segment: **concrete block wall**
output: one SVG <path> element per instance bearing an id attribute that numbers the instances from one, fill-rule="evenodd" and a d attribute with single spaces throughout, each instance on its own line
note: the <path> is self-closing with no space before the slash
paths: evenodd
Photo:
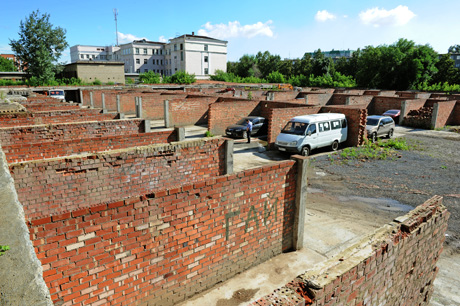
<path id="1" fill-rule="evenodd" d="M 116 118 L 117 114 L 104 114 L 99 111 L 101 110 L 82 109 L 77 110 L 59 111 L 48 111 L 29 113 L 8 113 L 0 114 L 0 127 L 28 126 L 32 125 L 61 123 L 72 122 L 95 121 L 112 120 Z"/>
<path id="2" fill-rule="evenodd" d="M 230 175 L 213 177 L 197 182 L 155 191 L 151 193 L 107 203 L 99 203 L 80 210 L 58 213 L 29 222 L 31 237 L 37 254 L 42 263 L 44 278 L 50 290 L 52 300 L 57 305 L 173 305 L 272 257 L 292 247 L 292 235 L 294 218 L 296 185 L 296 165 L 294 161 L 285 161 L 274 165 L 266 166 Z"/>
<path id="3" fill-rule="evenodd" d="M 33 219 L 71 210 L 77 210 L 99 203 L 115 201 L 128 197 L 143 194 L 161 188 L 165 188 L 187 182 L 195 182 L 223 174 L 225 161 L 224 140 L 220 138 L 213 138 L 204 140 L 179 142 L 170 144 L 145 146 L 77 156 L 15 163 L 10 163 L 10 171 L 14 179 L 19 198 L 28 219 Z"/>
<path id="4" fill-rule="evenodd" d="M 154 144 L 162 144 L 177 141 L 177 133 L 173 128 L 168 130 L 134 134 L 111 136 L 106 136 L 95 138 L 85 138 L 48 142 L 26 143 L 11 145 L 4 145 L 3 150 L 9 163 L 19 162 L 69 156 L 88 153 L 94 153 L 104 151 L 123 149 L 133 147 L 146 146 Z"/>
<path id="5" fill-rule="evenodd" d="M 179 99 L 169 100 L 169 117 L 171 126 L 180 126 L 200 124 L 207 124 L 208 118 L 209 105 L 217 101 L 218 98 L 214 96 L 187 96 L 186 99 Z"/>
<path id="6" fill-rule="evenodd" d="M 234 124 L 241 119 L 246 116 L 253 115 L 260 115 L 259 101 L 251 101 L 247 100 L 245 101 L 241 101 L 219 102 L 210 104 L 208 116 L 208 128 L 210 132 L 216 135 L 221 135 L 225 133 L 225 128 L 230 125 Z"/>
<path id="7" fill-rule="evenodd" d="M 321 108 L 321 113 L 325 113 L 329 112 L 346 114 L 345 115 L 347 119 L 348 127 L 348 132 L 347 141 L 342 146 L 358 146 L 364 143 L 364 140 L 366 136 L 366 129 L 365 129 L 367 118 L 367 109 L 359 106 L 352 106 L 326 106 Z"/>
<path id="8" fill-rule="evenodd" d="M 92 138 L 113 136 L 122 135 L 130 135 L 143 132 L 143 125 L 144 120 L 140 119 L 125 119 L 121 120 L 109 120 L 97 122 L 93 121 L 89 122 L 65 123 L 59 124 L 40 125 L 21 127 L 6 127 L 0 128 L 0 144 L 5 145 L 12 145 L 29 144 L 51 142 L 58 142 L 67 140 Z"/>
<path id="9" fill-rule="evenodd" d="M 276 290 L 272 294 L 252 303 L 251 305 L 278 305 L 282 306 L 295 305 L 330 305 L 428 305 L 433 291 L 433 284 L 438 271 L 436 264 L 442 251 L 449 214 L 443 205 L 441 197 L 435 196 L 406 215 L 379 229 L 370 236 L 365 238 L 333 258 L 300 275 L 285 286 Z"/>

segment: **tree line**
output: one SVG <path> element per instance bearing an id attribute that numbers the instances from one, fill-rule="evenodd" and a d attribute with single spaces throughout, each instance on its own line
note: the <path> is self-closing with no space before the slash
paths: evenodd
<path id="1" fill-rule="evenodd" d="M 434 88 L 460 89 L 460 70 L 455 67 L 455 62 L 451 57 L 451 53 L 460 53 L 460 45 L 451 46 L 446 54 L 440 56 L 430 45 L 416 45 L 412 40 L 400 39 L 391 45 L 369 46 L 355 51 L 350 58 L 341 57 L 334 62 L 332 58 L 325 56 L 319 48 L 313 54 L 305 53 L 302 58 L 294 59 L 283 59 L 278 55 L 271 54 L 267 51 L 259 52 L 255 55 L 244 55 L 236 62 L 227 62 L 227 73 L 219 71 L 212 78 L 216 80 L 229 81 L 252 82 L 257 81 L 275 83 L 282 83 L 287 82 L 295 86 L 350 87 L 373 88 L 395 90 L 405 90 L 412 89 L 427 90 Z"/>

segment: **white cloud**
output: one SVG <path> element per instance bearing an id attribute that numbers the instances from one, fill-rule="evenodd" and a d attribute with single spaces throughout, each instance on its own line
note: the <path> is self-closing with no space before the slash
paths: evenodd
<path id="1" fill-rule="evenodd" d="M 144 39 L 148 40 L 147 38 L 143 37 L 138 37 L 132 34 L 126 34 L 119 32 L 118 31 L 118 35 L 119 43 L 123 44 L 125 43 L 129 43 L 133 41 L 134 40 L 139 40 Z"/>
<path id="2" fill-rule="evenodd" d="M 315 16 L 315 20 L 316 20 L 320 22 L 324 22 L 328 20 L 332 20 L 336 18 L 336 16 L 335 15 L 330 13 L 326 10 L 322 10 L 324 11 L 318 11 Z"/>
<path id="3" fill-rule="evenodd" d="M 371 25 L 375 27 L 391 25 L 397 26 L 401 26 L 407 24 L 412 18 L 416 16 L 407 6 L 400 5 L 392 10 L 387 10 L 376 7 L 360 13 L 359 16 L 361 20 L 364 24 Z"/>
<path id="4" fill-rule="evenodd" d="M 160 42 L 166 43 L 168 41 L 164 36 L 160 36 L 158 40 Z"/>
<path id="5" fill-rule="evenodd" d="M 260 22 L 249 25 L 241 25 L 239 21 L 230 22 L 227 24 L 222 24 L 224 23 L 214 25 L 209 22 L 202 26 L 205 28 L 198 31 L 198 35 L 211 37 L 221 39 L 225 39 L 234 37 L 238 37 L 251 38 L 257 36 L 263 36 L 272 37 L 274 36 L 271 25 L 272 21 L 270 20 L 264 23 Z"/>

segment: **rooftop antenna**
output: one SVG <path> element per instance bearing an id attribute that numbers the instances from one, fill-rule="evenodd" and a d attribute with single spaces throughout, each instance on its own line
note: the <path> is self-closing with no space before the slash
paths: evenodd
<path id="1" fill-rule="evenodd" d="M 116 46 L 119 46 L 118 37 L 117 23 L 117 19 L 118 11 L 115 7 L 113 10 L 115 22 L 116 28 Z"/>

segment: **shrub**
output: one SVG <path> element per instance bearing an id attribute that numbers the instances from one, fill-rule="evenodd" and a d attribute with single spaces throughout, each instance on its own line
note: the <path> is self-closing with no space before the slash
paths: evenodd
<path id="1" fill-rule="evenodd" d="M 161 78 L 160 74 L 156 73 L 153 71 L 147 71 L 149 72 L 142 73 L 139 75 L 139 79 L 142 83 L 149 84 L 157 84 L 161 83 Z"/>
<path id="2" fill-rule="evenodd" d="M 195 74 L 190 74 L 184 71 L 179 71 L 172 75 L 171 78 L 171 83 L 180 84 L 190 84 L 195 82 L 196 81 Z"/>
<path id="3" fill-rule="evenodd" d="M 125 83 L 128 84 L 134 84 L 134 79 L 132 78 L 126 78 Z"/>
<path id="4" fill-rule="evenodd" d="M 96 78 L 92 83 L 92 85 L 102 85 L 102 82 Z"/>
<path id="5" fill-rule="evenodd" d="M 275 72 L 271 72 L 267 77 L 268 84 L 269 83 L 285 83 L 285 79 L 284 75 L 277 71 L 273 71 Z"/>

